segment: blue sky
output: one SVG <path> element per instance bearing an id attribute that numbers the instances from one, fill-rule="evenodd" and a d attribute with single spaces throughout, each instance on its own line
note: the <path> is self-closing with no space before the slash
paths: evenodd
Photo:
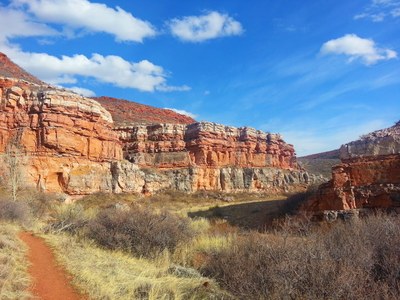
<path id="1" fill-rule="evenodd" d="M 305 1 L 241 0 L 201 1 L 149 0 L 143 1 L 67 0 L 0 0 L 0 50 L 29 71 L 43 80 L 78 91 L 86 95 L 106 95 L 160 107 L 181 110 L 194 115 L 197 120 L 206 120 L 236 126 L 249 126 L 272 132 L 280 132 L 288 142 L 293 143 L 299 156 L 333 149 L 370 131 L 393 125 L 400 115 L 400 0 L 337 0 Z"/>

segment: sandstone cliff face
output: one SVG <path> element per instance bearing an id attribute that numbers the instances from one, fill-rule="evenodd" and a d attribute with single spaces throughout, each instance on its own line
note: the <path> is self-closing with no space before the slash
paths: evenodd
<path id="1" fill-rule="evenodd" d="M 15 65 L 4 56 L 0 55 L 0 158 L 3 162 L 0 175 L 6 175 L 5 159 L 7 146 L 14 145 L 19 149 L 24 184 L 46 191 L 76 196 L 98 192 L 133 192 L 146 194 L 168 189 L 190 192 L 201 190 L 213 190 L 230 192 L 249 191 L 279 192 L 302 188 L 318 179 L 306 173 L 298 167 L 292 145 L 286 144 L 278 134 L 265 133 L 251 128 L 238 128 L 205 122 L 195 123 L 193 119 L 170 111 L 109 98 L 93 99 L 82 97 L 74 93 L 47 85 Z M 109 107 L 110 112 L 102 106 Z M 113 117 L 119 121 L 114 122 Z"/>
<path id="2" fill-rule="evenodd" d="M 163 168 L 196 166 L 201 167 L 227 167 L 234 166 L 243 168 L 248 167 L 273 167 L 283 169 L 299 169 L 296 159 L 293 146 L 284 142 L 280 135 L 262 132 L 249 127 L 238 128 L 207 122 L 199 122 L 187 125 L 166 124 L 148 125 L 137 125 L 128 127 L 118 127 L 114 129 L 119 133 L 123 146 L 125 158 L 141 166 Z"/>
<path id="3" fill-rule="evenodd" d="M 313 211 L 330 210 L 340 210 L 364 208 L 387 208 L 400 207 L 400 121 L 392 127 L 374 132 L 364 136 L 361 139 L 342 146 L 340 150 L 342 163 L 332 168 L 332 180 L 320 186 L 316 196 L 308 202 L 305 208 Z"/>
<path id="4" fill-rule="evenodd" d="M 119 134 L 122 145 L 125 159 L 139 166 L 149 174 L 149 170 L 158 174 L 167 188 L 190 192 L 201 190 L 216 190 L 228 192 L 243 191 L 267 191 L 274 192 L 291 190 L 319 180 L 320 179 L 312 176 L 301 170 L 296 162 L 293 146 L 285 143 L 279 135 L 266 133 L 250 128 L 238 128 L 207 122 L 200 122 L 187 125 L 177 124 L 136 125 L 114 128 Z M 154 181 L 147 175 L 143 188 L 143 192 L 152 191 L 149 187 L 155 185 Z M 126 177 L 126 170 L 121 173 Z M 120 175 L 120 167 L 117 172 Z"/>
<path id="5" fill-rule="evenodd" d="M 75 193 L 68 189 L 70 173 L 78 167 L 98 165 L 102 163 L 122 159 L 122 148 L 117 135 L 112 129 L 112 116 L 100 104 L 93 100 L 76 95 L 76 94 L 45 85 L 39 85 L 23 80 L 0 77 L 0 152 L 4 152 L 7 145 L 12 144 L 17 145 L 25 156 L 25 162 L 27 169 L 28 183 L 49 191 L 66 192 Z"/>

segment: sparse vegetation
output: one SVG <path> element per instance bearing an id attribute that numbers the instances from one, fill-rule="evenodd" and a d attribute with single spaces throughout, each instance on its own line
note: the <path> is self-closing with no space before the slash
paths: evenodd
<path id="1" fill-rule="evenodd" d="M 83 241 L 77 241 L 74 237 L 63 235 L 46 235 L 46 240 L 55 248 L 59 260 L 73 276 L 75 284 L 85 291 L 93 299 L 230 299 L 227 293 L 220 290 L 213 280 L 203 277 L 195 270 L 190 268 L 177 266 L 171 263 L 166 251 L 157 258 L 150 260 L 142 258 L 137 258 L 118 251 L 112 251 L 98 248 L 94 244 Z"/>
<path id="2" fill-rule="evenodd" d="M 30 279 L 27 270 L 27 265 L 25 257 L 25 245 L 17 238 L 18 226 L 0 222 L 0 299 L 4 300 L 13 299 L 31 299 L 31 294 L 27 291 L 30 284 Z"/>
<path id="3" fill-rule="evenodd" d="M 100 212 L 89 224 L 86 236 L 95 241 L 100 245 L 108 249 L 116 249 L 128 251 L 138 256 L 142 256 L 149 257 L 157 255 L 166 249 L 172 252 L 176 247 L 180 243 L 188 241 L 193 235 L 193 231 L 190 229 L 188 218 L 181 218 L 165 211 L 161 213 L 155 213 L 148 209 L 139 208 L 131 209 L 125 210 L 110 209 Z"/>
<path id="4" fill-rule="evenodd" d="M 10 221 L 24 223 L 28 221 L 30 217 L 30 208 L 27 203 L 19 201 L 4 200 L 0 200 L 0 220 Z"/>
<path id="5" fill-rule="evenodd" d="M 278 200 L 224 203 L 209 195 L 193 195 L 185 201 L 179 193 L 176 200 L 171 193 L 150 199 L 130 195 L 109 197 L 104 206 L 99 206 L 102 195 L 95 195 L 91 203 L 63 204 L 40 195 L 22 196 L 19 201 L 0 201 L 0 218 L 16 222 L 24 221 L 26 212 L 46 221 L 45 232 L 41 234 L 53 247 L 60 263 L 65 266 L 72 276 L 74 284 L 93 299 L 279 299 L 283 298 L 300 299 L 362 299 L 366 298 L 395 299 L 400 297 L 400 220 L 398 216 L 378 214 L 361 219 L 354 219 L 326 224 L 312 222 L 309 216 L 294 214 L 300 204 L 312 193 L 313 189 L 303 193 L 290 195 L 287 201 Z M 264 230 L 258 226 L 258 231 L 252 230 L 242 222 L 245 213 L 258 218 L 267 207 L 272 208 L 271 217 L 281 217 L 280 221 Z M 196 202 L 195 197 L 205 197 L 209 200 L 198 214 L 190 213 L 193 218 L 183 217 L 181 209 L 162 210 L 160 205 L 163 200 L 167 208 Z M 0 259 L 8 265 L 19 263 L 3 255 L 20 246 L 15 227 L 9 225 L 8 235 L 16 244 L 5 249 L 0 236 Z M 20 276 L 22 281 L 11 279 L 13 284 L 2 283 L 2 290 L 21 292 L 20 299 L 26 298 L 27 277 Z M 24 266 L 23 247 L 11 255 L 19 255 L 20 271 L 25 272 Z M 0 273 L 1 278 L 13 276 L 3 267 Z M 41 213 L 33 213 L 34 208 Z"/>
<path id="6" fill-rule="evenodd" d="M 239 236 L 232 246 L 210 255 L 205 264 L 201 269 L 203 274 L 215 278 L 226 289 L 240 298 L 267 299 L 280 299 L 284 298 L 303 299 L 398 299 L 400 295 L 400 222 L 397 216 L 388 216 L 378 215 L 354 222 L 342 223 L 336 223 L 331 227 L 309 227 L 308 231 L 304 233 L 304 227 L 295 234 L 293 228 L 284 227 L 273 234 L 251 233 Z"/>

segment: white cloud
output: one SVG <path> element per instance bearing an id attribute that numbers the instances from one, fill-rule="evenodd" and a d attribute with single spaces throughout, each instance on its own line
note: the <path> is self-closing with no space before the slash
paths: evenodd
<path id="1" fill-rule="evenodd" d="M 372 39 L 367 39 L 361 38 L 354 34 L 348 34 L 344 36 L 337 39 L 332 39 L 322 45 L 321 50 L 321 54 L 340 54 L 344 55 L 349 56 L 349 61 L 352 61 L 356 59 L 360 59 L 367 65 L 371 65 L 381 60 L 387 60 L 392 59 L 397 57 L 397 54 L 394 50 L 382 48 L 378 48 L 375 43 Z"/>
<path id="2" fill-rule="evenodd" d="M 208 13 L 200 16 L 189 16 L 178 19 L 172 19 L 168 24 L 172 34 L 182 40 L 190 42 L 202 42 L 210 39 L 214 39 L 219 37 L 239 35 L 243 33 L 242 25 L 237 21 L 228 15 L 219 13 L 220 12 L 212 11 Z"/>
<path id="3" fill-rule="evenodd" d="M 166 92 L 173 92 L 177 91 L 179 92 L 190 91 L 191 89 L 192 88 L 186 85 L 180 86 L 175 86 L 161 85 L 157 87 L 158 92 L 159 91 Z"/>
<path id="4" fill-rule="evenodd" d="M 108 7 L 103 4 L 92 3 L 86 0 L 12 0 L 8 7 L 0 6 L 0 50 L 9 56 L 12 60 L 43 81 L 53 84 L 77 84 L 79 77 L 89 77 L 101 82 L 124 88 L 132 88 L 147 92 L 160 91 L 165 92 L 190 90 L 190 86 L 168 86 L 167 81 L 168 74 L 163 68 L 147 60 L 136 62 L 130 62 L 119 56 L 111 55 L 105 56 L 95 53 L 90 56 L 80 54 L 59 57 L 44 53 L 35 53 L 23 51 L 18 44 L 10 42 L 11 38 L 37 36 L 39 43 L 52 43 L 46 38 L 56 35 L 75 35 L 74 29 L 78 28 L 95 32 L 103 31 L 114 35 L 119 40 L 143 41 L 141 40 L 156 33 L 150 24 L 134 18 L 131 14 L 119 8 L 115 10 Z M 46 21 L 65 25 L 63 32 L 59 32 L 45 24 Z M 34 20 L 32 14 L 36 16 Z"/>
<path id="5" fill-rule="evenodd" d="M 194 119 L 198 116 L 190 112 L 183 110 L 172 108 L 163 108 L 169 110 L 170 110 L 179 114 L 185 115 Z"/>
<path id="6" fill-rule="evenodd" d="M 44 24 L 39 23 L 31 20 L 24 12 L 13 9 L 0 6 L 0 42 L 5 43 L 8 39 L 16 37 L 47 36 L 55 35 L 58 33 L 53 29 Z"/>
<path id="7" fill-rule="evenodd" d="M 83 55 L 65 56 L 61 56 L 61 58 L 44 53 L 37 53 L 23 52 L 17 45 L 12 45 L 0 44 L 0 51 L 4 52 L 15 62 L 42 80 L 54 84 L 73 84 L 78 82 L 77 76 L 88 77 L 123 88 L 133 88 L 143 91 L 152 92 L 157 90 L 162 91 L 174 91 L 189 90 L 188 86 L 178 87 L 171 87 L 167 85 L 166 80 L 167 75 L 162 67 L 154 64 L 147 60 L 143 60 L 139 62 L 130 62 L 118 56 L 111 55 L 105 56 L 95 53 L 90 57 Z"/>
<path id="8" fill-rule="evenodd" d="M 73 87 L 68 87 L 67 89 L 71 90 L 76 93 L 83 96 L 88 97 L 92 97 L 96 96 L 95 92 L 89 89 L 79 87 L 75 87 L 75 86 Z"/>
<path id="9" fill-rule="evenodd" d="M 354 20 L 363 19 L 369 19 L 374 22 L 380 22 L 384 21 L 387 17 L 391 16 L 394 18 L 400 17 L 400 0 L 372 0 L 366 6 L 362 12 L 354 16 Z"/>
<path id="10" fill-rule="evenodd" d="M 75 29 L 82 29 L 93 32 L 104 32 L 115 36 L 117 40 L 124 41 L 129 41 L 142 42 L 144 38 L 154 36 L 157 32 L 150 23 L 134 17 L 132 14 L 119 7 L 114 9 L 107 6 L 105 4 L 95 3 L 85 0 L 12 0 L 12 5 L 17 8 L 25 8 L 37 18 L 42 21 L 59 24 Z"/>

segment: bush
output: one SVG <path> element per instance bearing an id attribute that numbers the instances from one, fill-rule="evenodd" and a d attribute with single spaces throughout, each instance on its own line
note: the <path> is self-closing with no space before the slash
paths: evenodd
<path id="1" fill-rule="evenodd" d="M 88 223 L 88 218 L 85 213 L 83 206 L 79 204 L 62 204 L 59 206 L 55 207 L 54 211 L 51 214 L 51 220 L 49 224 L 45 230 L 47 232 L 59 233 L 60 232 L 67 232 L 75 234 L 81 229 Z"/>
<path id="2" fill-rule="evenodd" d="M 28 221 L 30 216 L 30 209 L 28 205 L 24 202 L 7 200 L 0 200 L 0 218 L 1 220 L 12 221 L 16 221 L 24 223 Z"/>
<path id="3" fill-rule="evenodd" d="M 314 185 L 312 185 L 308 187 L 306 191 L 292 194 L 289 194 L 287 198 L 283 203 L 280 209 L 280 210 L 279 214 L 282 215 L 280 216 L 297 214 L 301 205 L 305 203 L 309 198 L 315 194 L 318 188 L 318 186 Z"/>
<path id="4" fill-rule="evenodd" d="M 221 286 L 240 298 L 265 299 L 280 299 L 284 298 L 299 299 L 400 299 L 400 221 L 398 217 L 384 216 L 373 216 L 363 220 L 344 223 L 339 222 L 327 227 L 309 227 L 306 235 L 303 231 L 292 230 L 293 225 L 283 228 L 274 234 L 252 233 L 239 237 L 232 247 L 223 249 L 217 253 L 209 253 L 202 270 L 203 275 L 215 277 Z"/>
<path id="5" fill-rule="evenodd" d="M 130 252 L 138 256 L 151 257 L 167 249 L 172 252 L 179 243 L 189 240 L 193 236 L 193 232 L 187 219 L 180 218 L 167 212 L 157 214 L 149 209 L 136 208 L 138 209 L 120 210 L 110 209 L 100 212 L 89 224 L 87 233 L 87 237 L 94 240 L 100 245 L 109 249 L 119 249 Z"/>

